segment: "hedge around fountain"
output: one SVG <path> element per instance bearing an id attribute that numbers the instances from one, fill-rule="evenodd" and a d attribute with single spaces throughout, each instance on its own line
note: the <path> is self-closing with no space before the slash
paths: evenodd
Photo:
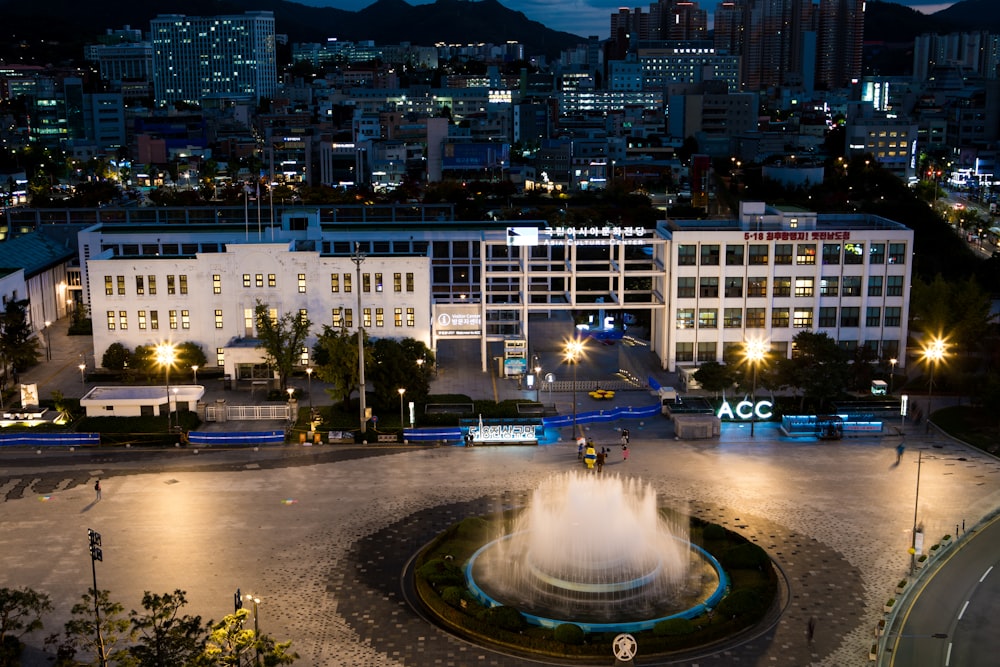
<path id="1" fill-rule="evenodd" d="M 552 629 L 528 625 L 517 610 L 507 607 L 486 608 L 477 602 L 468 591 L 464 576 L 464 565 L 477 549 L 498 533 L 493 524 L 499 521 L 509 528 L 518 512 L 510 511 L 486 517 L 470 517 L 450 526 L 417 555 L 412 572 L 413 586 L 424 609 L 443 627 L 475 643 L 495 646 L 510 651 L 561 658 L 607 660 L 615 633 L 582 634 L 562 626 Z M 759 624 L 775 604 L 778 592 L 778 575 L 765 551 L 741 536 L 718 525 L 691 518 L 690 540 L 716 557 L 732 581 L 730 591 L 711 614 L 679 623 L 672 619 L 660 622 L 650 631 L 634 633 L 643 655 L 658 655 L 679 652 L 722 642 Z"/>

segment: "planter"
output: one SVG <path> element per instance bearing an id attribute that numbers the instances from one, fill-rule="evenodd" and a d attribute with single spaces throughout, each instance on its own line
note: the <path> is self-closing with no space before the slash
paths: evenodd
<path id="1" fill-rule="evenodd" d="M 881 637 L 884 633 L 886 623 L 884 619 L 880 619 L 876 625 L 874 633 L 876 638 Z"/>
<path id="2" fill-rule="evenodd" d="M 927 561 L 927 555 L 921 555 L 916 561 L 916 569 L 920 569 L 924 567 Z"/>
<path id="3" fill-rule="evenodd" d="M 889 614 L 892 610 L 896 600 L 894 599 L 889 599 L 885 605 L 884 606 L 884 612 Z"/>
<path id="4" fill-rule="evenodd" d="M 877 657 L 877 644 L 872 644 L 870 648 L 869 657 L 869 661 L 874 662 Z"/>
<path id="5" fill-rule="evenodd" d="M 951 541 L 951 535 L 945 535 L 941 540 L 941 545 L 943 546 L 947 546 Z"/>

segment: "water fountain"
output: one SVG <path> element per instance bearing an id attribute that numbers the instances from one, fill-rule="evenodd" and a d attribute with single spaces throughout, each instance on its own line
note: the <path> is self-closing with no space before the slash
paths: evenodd
<path id="1" fill-rule="evenodd" d="M 678 513 L 662 516 L 654 489 L 640 480 L 612 475 L 567 473 L 546 480 L 533 492 L 526 509 L 518 516 L 513 529 L 477 550 L 466 566 L 466 578 L 473 595 L 485 605 L 516 607 L 530 623 L 550 627 L 571 621 L 589 632 L 639 631 L 652 628 L 659 621 L 673 617 L 694 618 L 715 605 L 725 592 L 727 578 L 715 559 L 688 540 L 688 516 Z"/>

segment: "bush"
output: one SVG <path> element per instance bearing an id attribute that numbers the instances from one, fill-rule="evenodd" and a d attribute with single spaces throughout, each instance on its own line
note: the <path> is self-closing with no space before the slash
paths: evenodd
<path id="1" fill-rule="evenodd" d="M 584 630 L 577 625 L 570 623 L 565 623 L 557 626 L 554 630 L 554 639 L 564 644 L 571 645 L 578 645 L 583 644 L 585 636 Z"/>
<path id="2" fill-rule="evenodd" d="M 757 569 L 765 567 L 771 562 L 765 550 L 757 545 L 750 543 L 743 543 L 727 550 L 717 557 L 724 569 Z"/>
<path id="3" fill-rule="evenodd" d="M 464 588 L 465 584 L 464 575 L 460 567 L 452 560 L 447 560 L 443 558 L 436 558 L 429 561 L 419 568 L 417 574 L 435 587 L 456 586 L 460 586 Z"/>
<path id="4" fill-rule="evenodd" d="M 471 517 L 461 521 L 457 528 L 456 533 L 458 538 L 470 540 L 483 540 L 488 536 L 489 526 L 489 522 L 485 519 L 481 517 Z"/>
<path id="5" fill-rule="evenodd" d="M 746 617 L 763 615 L 772 601 L 772 597 L 762 596 L 762 591 L 756 587 L 752 589 L 736 590 L 726 596 L 719 604 L 716 612 L 723 617 L 732 618 Z"/>
<path id="6" fill-rule="evenodd" d="M 481 615 L 480 620 L 493 626 L 504 630 L 517 632 L 523 629 L 526 625 L 526 621 L 520 612 L 512 607 L 498 606 L 485 609 Z"/>
<path id="7" fill-rule="evenodd" d="M 461 601 L 466 598 L 467 594 L 465 588 L 461 586 L 447 586 L 442 589 L 441 593 L 441 597 L 443 601 L 453 607 L 460 608 L 461 606 Z"/>
<path id="8" fill-rule="evenodd" d="M 717 541 L 727 539 L 727 530 L 720 525 L 715 523 L 710 523 L 705 526 L 703 530 L 703 536 L 706 541 Z"/>
<path id="9" fill-rule="evenodd" d="M 685 618 L 674 618 L 665 620 L 658 623 L 654 626 L 653 631 L 654 635 L 664 637 L 681 636 L 693 633 L 695 629 L 694 623 L 690 620 Z"/>

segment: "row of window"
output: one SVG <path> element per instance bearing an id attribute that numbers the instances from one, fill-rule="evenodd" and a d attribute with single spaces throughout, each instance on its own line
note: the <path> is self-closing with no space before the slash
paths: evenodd
<path id="1" fill-rule="evenodd" d="M 727 298 L 740 298 L 744 296 L 744 277 L 731 277 L 721 278 L 713 276 L 700 278 L 690 277 L 677 277 L 677 298 L 717 298 L 720 294 L 720 279 L 722 283 L 723 295 Z M 771 297 L 814 297 L 816 290 L 816 279 L 812 277 L 799 277 L 777 276 L 772 279 Z M 838 297 L 861 296 L 862 284 L 862 276 L 833 276 L 819 278 L 819 296 Z M 867 290 L 868 297 L 879 297 L 883 295 L 883 287 L 886 296 L 903 296 L 904 276 L 869 276 Z M 768 297 L 768 278 L 762 276 L 746 278 L 746 297 Z"/>
<path id="2" fill-rule="evenodd" d="M 138 310 L 136 319 L 138 330 L 159 330 L 160 326 L 159 310 Z M 124 331 L 129 329 L 129 312 L 125 310 L 107 310 L 106 314 L 107 330 L 120 330 Z M 190 310 L 168 310 L 168 328 L 174 330 L 191 328 Z M 362 309 L 364 327 L 381 327 L 385 327 L 385 309 L 380 307 L 371 308 Z M 393 308 L 393 326 L 398 327 L 415 327 L 415 308 Z M 333 308 L 332 313 L 332 327 L 337 328 L 353 328 L 354 324 L 353 309 Z M 244 328 L 251 336 L 255 325 L 255 310 L 247 307 L 244 311 Z M 223 309 L 214 309 L 214 323 L 216 329 L 224 329 Z M 299 309 L 299 316 L 304 321 L 308 319 L 307 309 Z M 277 311 L 272 309 L 270 313 L 272 319 L 277 319 Z"/>
<path id="3" fill-rule="evenodd" d="M 675 356 L 677 362 L 692 362 L 696 360 L 695 353 L 697 349 L 697 362 L 718 361 L 718 342 L 713 340 L 698 342 L 696 348 L 693 342 L 677 342 L 675 346 Z M 854 354 L 860 346 L 871 350 L 875 358 L 889 359 L 899 357 L 899 340 L 869 340 L 859 345 L 859 341 L 851 340 L 838 340 L 839 348 Z M 788 358 L 789 342 L 776 342 L 771 342 L 768 357 L 772 359 L 783 358 Z M 740 355 L 744 348 L 744 342 L 723 342 L 723 358 Z M 791 356 L 795 357 L 796 351 L 793 344 Z"/>
<path id="4" fill-rule="evenodd" d="M 277 288 L 277 274 L 254 274 L 244 273 L 242 277 L 243 288 L 264 288 L 265 284 L 269 288 Z M 135 275 L 135 289 L 137 295 L 157 295 L 157 275 Z M 122 275 L 104 275 L 105 295 L 126 295 L 126 277 Z M 166 275 L 167 295 L 188 294 L 188 275 Z M 393 291 L 397 293 L 414 292 L 414 273 L 393 273 Z M 383 273 L 362 273 L 362 292 L 371 293 L 374 285 L 374 292 L 383 292 Z M 341 292 L 341 274 L 332 273 L 330 281 L 331 292 L 336 293 Z M 213 294 L 222 294 L 222 274 L 212 274 Z M 352 273 L 344 273 L 342 278 L 343 292 L 352 292 Z M 306 293 L 306 274 L 300 273 L 296 276 L 298 293 Z"/>
<path id="5" fill-rule="evenodd" d="M 731 266 L 756 265 L 767 265 L 772 262 L 771 244 L 725 244 L 725 265 Z M 773 244 L 773 265 L 815 265 L 817 260 L 817 244 L 813 243 Z M 822 243 L 822 263 L 826 265 L 849 264 L 864 264 L 865 254 L 865 243 L 850 242 L 846 243 Z M 701 244 L 678 244 L 678 265 L 720 265 L 722 246 L 718 244 Z M 887 257 L 886 250 L 888 245 L 888 264 L 901 264 L 905 262 L 906 243 L 870 243 L 868 250 L 868 263 L 875 265 L 885 264 Z"/>
<path id="6" fill-rule="evenodd" d="M 790 326 L 795 328 L 832 327 L 861 327 L 861 309 L 856 307 L 820 307 L 815 310 L 811 307 L 797 308 L 778 307 L 771 309 L 771 328 L 786 328 Z M 767 308 L 721 308 L 723 328 L 766 328 Z M 696 326 L 700 329 L 719 329 L 719 309 L 711 308 L 696 309 L 686 308 L 676 310 L 676 329 L 690 329 Z M 864 322 L 865 327 L 901 327 L 901 307 L 866 307 Z"/>

